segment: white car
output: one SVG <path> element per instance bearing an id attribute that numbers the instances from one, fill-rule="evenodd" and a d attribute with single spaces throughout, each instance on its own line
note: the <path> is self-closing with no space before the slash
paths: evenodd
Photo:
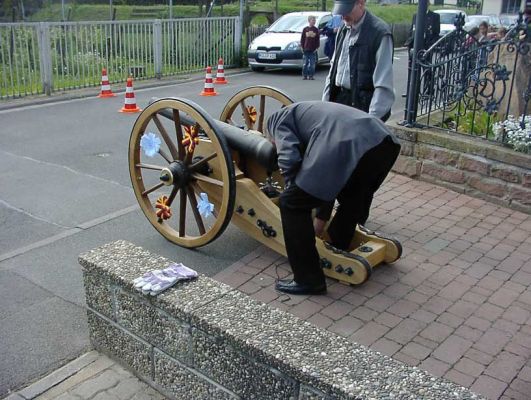
<path id="1" fill-rule="evenodd" d="M 455 28 L 455 22 L 456 18 L 459 14 L 463 14 L 465 18 L 465 24 L 463 28 L 467 31 L 473 28 L 474 24 L 470 22 L 467 15 L 464 11 L 453 9 L 439 9 L 434 11 L 436 13 L 440 15 L 440 35 L 441 37 L 456 29 Z"/>
<path id="2" fill-rule="evenodd" d="M 253 40 L 249 46 L 247 55 L 250 68 L 254 71 L 261 71 L 268 67 L 295 68 L 302 68 L 303 64 L 302 56 L 303 55 L 300 43 L 302 31 L 304 27 L 308 26 L 308 16 L 312 15 L 316 17 L 316 26 L 320 31 L 332 18 L 331 12 L 294 12 L 286 14 L 273 23 L 264 33 Z M 320 46 L 318 50 L 318 63 L 327 63 L 328 59 L 324 53 L 324 48 L 327 38 L 325 35 L 320 35 Z"/>
<path id="3" fill-rule="evenodd" d="M 475 26 L 479 27 L 480 23 L 484 21 L 488 23 L 489 25 L 490 30 L 495 30 L 499 29 L 502 25 L 499 17 L 494 15 L 470 15 L 472 16 L 468 16 L 469 22 Z"/>

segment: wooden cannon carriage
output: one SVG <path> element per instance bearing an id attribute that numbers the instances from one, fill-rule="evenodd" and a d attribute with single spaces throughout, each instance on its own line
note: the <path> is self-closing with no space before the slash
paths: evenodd
<path id="1" fill-rule="evenodd" d="M 287 95 L 272 87 L 256 86 L 242 90 L 232 97 L 225 107 L 219 120 L 214 120 L 199 106 L 188 100 L 177 98 L 154 99 L 139 116 L 132 130 L 129 146 L 129 166 L 133 189 L 142 210 L 152 225 L 168 240 L 181 246 L 193 248 L 205 245 L 219 237 L 231 221 L 252 237 L 282 255 L 286 255 L 278 201 L 284 182 L 278 171 L 275 147 L 262 134 L 267 115 L 293 102 Z M 383 262 L 390 263 L 399 259 L 402 250 L 399 242 L 358 225 L 349 253 L 332 247 L 324 238 L 316 237 L 316 244 L 323 270 L 327 276 L 349 284 L 360 284 L 368 279 L 373 268 Z M 198 201 L 205 203 L 205 193 L 213 207 L 212 215 L 205 217 L 198 209 Z"/>

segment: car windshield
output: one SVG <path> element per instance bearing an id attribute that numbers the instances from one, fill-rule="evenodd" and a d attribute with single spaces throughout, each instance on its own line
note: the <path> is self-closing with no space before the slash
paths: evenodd
<path id="1" fill-rule="evenodd" d="M 501 23 L 508 26 L 516 22 L 517 20 L 517 15 L 516 17 L 510 16 L 501 16 L 500 19 Z"/>
<path id="2" fill-rule="evenodd" d="M 270 32 L 286 32 L 293 33 L 302 32 L 303 28 L 308 25 L 308 15 L 285 15 L 271 25 L 267 31 Z"/>
<path id="3" fill-rule="evenodd" d="M 443 24 L 449 24 L 453 25 L 455 23 L 455 19 L 457 15 L 456 13 L 441 13 L 440 16 L 440 23 Z"/>
<path id="4" fill-rule="evenodd" d="M 488 17 L 480 16 L 469 16 L 469 21 L 477 25 L 478 25 L 483 21 L 487 21 L 487 23 L 489 19 Z"/>
<path id="5" fill-rule="evenodd" d="M 500 19 L 496 16 L 489 16 L 489 23 L 492 25 L 499 25 L 500 23 Z"/>
<path id="6" fill-rule="evenodd" d="M 516 22 L 517 22 L 518 16 L 509 16 L 505 15 L 507 16 L 501 16 L 500 19 L 503 24 L 510 25 Z"/>

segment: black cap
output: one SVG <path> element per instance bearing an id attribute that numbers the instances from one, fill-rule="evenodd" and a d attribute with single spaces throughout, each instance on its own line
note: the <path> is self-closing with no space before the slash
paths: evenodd
<path id="1" fill-rule="evenodd" d="M 357 1 L 358 0 L 335 0 L 334 3 L 334 7 L 332 11 L 332 14 L 337 15 L 345 15 L 349 14 L 352 10 Z"/>

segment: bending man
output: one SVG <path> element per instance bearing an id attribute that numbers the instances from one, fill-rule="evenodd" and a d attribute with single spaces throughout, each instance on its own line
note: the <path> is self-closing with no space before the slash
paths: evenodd
<path id="1" fill-rule="evenodd" d="M 286 249 L 294 277 L 292 281 L 277 281 L 276 290 L 293 294 L 317 294 L 326 292 L 325 278 L 320 266 L 318 253 L 315 244 L 315 232 L 312 220 L 312 210 L 331 203 L 336 199 L 340 202 L 337 211 L 327 230 L 333 246 L 347 251 L 358 224 L 363 224 L 367 220 L 374 193 L 383 182 L 399 154 L 400 144 L 379 118 L 341 104 L 326 102 L 311 101 L 296 103 L 288 106 L 270 116 L 267 123 L 267 130 L 277 148 L 279 166 L 285 181 L 285 189 L 280 198 L 280 209 Z"/>

